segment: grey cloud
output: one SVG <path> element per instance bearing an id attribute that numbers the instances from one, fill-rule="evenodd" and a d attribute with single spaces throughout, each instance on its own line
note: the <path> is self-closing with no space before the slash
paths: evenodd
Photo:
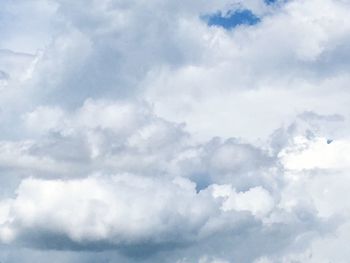
<path id="1" fill-rule="evenodd" d="M 2 71 L 0 71 L 0 79 L 3 80 L 8 80 L 10 77 L 6 72 Z"/>
<path id="2" fill-rule="evenodd" d="M 344 117 L 338 114 L 328 115 L 321 115 L 311 111 L 307 111 L 298 116 L 301 118 L 307 121 L 309 120 L 310 121 L 316 120 L 317 121 L 344 121 Z"/>
<path id="3" fill-rule="evenodd" d="M 70 113 L 58 108 L 40 107 L 22 116 L 27 132 L 39 137 L 28 142 L 3 142 L 2 152 L 2 166 L 11 166 L 10 172 L 20 174 L 21 169 L 27 172 L 20 181 L 15 196 L 7 195 L 2 204 L 4 211 L 8 210 L 8 217 L 4 216 L 1 231 L 3 241 L 43 250 L 52 249 L 80 251 L 92 251 L 117 250 L 127 258 L 162 258 L 168 253 L 178 251 L 177 257 L 199 257 L 205 246 L 213 247 L 205 251 L 215 256 L 221 238 L 236 248 L 241 241 L 248 246 L 256 246 L 257 250 L 248 257 L 238 249 L 230 253 L 229 260 L 236 259 L 247 262 L 265 253 L 270 253 L 283 248 L 273 246 L 268 248 L 258 243 L 257 231 L 261 231 L 261 242 L 274 237 L 273 233 L 286 218 L 291 232 L 281 232 L 281 247 L 288 246 L 290 238 L 318 227 L 318 219 L 312 205 L 304 207 L 300 202 L 291 212 L 285 207 L 284 189 L 293 192 L 294 186 L 285 175 L 278 158 L 265 149 L 235 139 L 223 140 L 216 138 L 204 144 L 194 143 L 181 125 L 174 124 L 156 117 L 146 105 L 118 102 L 89 100 L 80 108 Z M 28 179 L 28 170 L 36 178 Z M 222 252 L 231 249 L 223 245 Z M 85 177 L 94 173 L 98 175 Z M 135 176 L 130 173 L 140 174 Z"/>
<path id="4" fill-rule="evenodd" d="M 327 0 L 285 1 L 281 4 L 269 5 L 259 0 L 235 1 L 111 1 L 5 1 L 0 12 L 4 22 L 0 26 L 0 96 L 0 233 L 1 243 L 0 262 L 46 262 L 49 257 L 52 262 L 127 262 L 214 263 L 319 262 L 324 259 L 345 263 L 348 257 L 343 246 L 349 240 L 348 175 L 350 159 L 348 73 L 347 53 L 349 4 L 345 1 Z M 249 10 L 263 18 L 258 25 L 227 30 L 207 26 L 200 18 L 204 14 L 230 10 L 238 6 Z"/>

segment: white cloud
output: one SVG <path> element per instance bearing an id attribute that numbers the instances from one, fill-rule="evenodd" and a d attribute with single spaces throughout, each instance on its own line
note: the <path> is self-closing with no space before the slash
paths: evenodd
<path id="1" fill-rule="evenodd" d="M 229 194 L 223 197 L 227 197 L 227 200 L 223 203 L 222 208 L 225 211 L 235 210 L 240 211 L 250 211 L 253 215 L 257 216 L 266 214 L 272 210 L 273 206 L 273 200 L 269 193 L 264 189 L 260 187 L 250 188 L 248 192 L 237 193 L 231 190 L 231 193 L 227 193 Z"/>
<path id="2" fill-rule="evenodd" d="M 49 0 L 12 2 L 5 0 L 0 15 L 0 84 L 0 241 L 7 244 L 4 252 L 0 252 L 0 262 L 45 262 L 48 256 L 62 262 L 197 262 L 203 263 L 249 262 L 346 262 L 347 254 L 344 245 L 349 239 L 348 187 L 349 155 L 349 98 L 348 90 L 349 2 L 336 0 L 282 1 L 269 5 L 262 0 L 235 1 L 126 1 L 122 0 L 84 1 Z M 230 30 L 208 26 L 201 16 L 236 8 L 247 8 L 260 17 L 261 22 L 253 26 L 240 26 Z"/>
<path id="3" fill-rule="evenodd" d="M 243 222 L 244 217 L 237 215 L 241 211 L 246 211 L 261 218 L 273 208 L 272 198 L 267 191 L 261 188 L 253 188 L 245 192 L 231 192 L 226 198 L 219 200 L 218 191 L 222 188 L 231 186 L 215 186 L 196 193 L 195 183 L 183 178 L 176 178 L 171 181 L 159 177 L 151 178 L 136 176 L 128 174 L 118 175 L 96 175 L 74 180 L 46 180 L 30 178 L 23 180 L 17 190 L 16 198 L 6 200 L 1 203 L 1 239 L 7 241 L 21 240 L 29 246 L 45 248 L 74 247 L 70 242 L 81 248 L 88 247 L 92 244 L 120 248 L 145 244 L 159 246 L 169 243 L 174 245 L 197 241 L 208 236 L 227 229 L 240 227 Z M 53 238 L 64 235 L 63 243 L 41 244 L 47 235 Z M 212 230 L 212 223 L 219 220 L 223 222 Z"/>

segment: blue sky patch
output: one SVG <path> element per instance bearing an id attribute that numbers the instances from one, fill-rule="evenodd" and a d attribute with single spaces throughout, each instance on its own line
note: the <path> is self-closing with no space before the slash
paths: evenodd
<path id="1" fill-rule="evenodd" d="M 242 25 L 254 25 L 260 22 L 260 18 L 258 17 L 249 10 L 245 9 L 246 10 L 240 10 L 230 11 L 225 15 L 222 14 L 222 12 L 218 12 L 214 14 L 205 16 L 204 18 L 207 22 L 209 26 L 220 26 L 226 29 L 231 29 L 237 26 Z"/>

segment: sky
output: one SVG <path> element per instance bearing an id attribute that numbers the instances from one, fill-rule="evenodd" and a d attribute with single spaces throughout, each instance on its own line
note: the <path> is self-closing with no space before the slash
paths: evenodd
<path id="1" fill-rule="evenodd" d="M 170 0 L 2 0 L 0 11 L 0 263 L 46 263 L 48 259 L 55 263 L 348 263 L 350 235 L 350 106 L 350 47 L 350 0 L 206 0 L 175 1 Z"/>

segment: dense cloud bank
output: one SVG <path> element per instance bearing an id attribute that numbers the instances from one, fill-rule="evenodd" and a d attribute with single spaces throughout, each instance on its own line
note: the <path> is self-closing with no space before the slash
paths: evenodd
<path id="1" fill-rule="evenodd" d="M 238 1 L 125 1 L 121 0 L 81 1 L 50 0 L 30 1 L 5 1 L 0 11 L 0 126 L 0 261 L 5 263 L 20 262 L 55 262 L 236 263 L 348 262 L 349 254 L 346 244 L 350 241 L 350 206 L 348 200 L 350 183 L 349 84 L 350 2 L 344 0 Z"/>

